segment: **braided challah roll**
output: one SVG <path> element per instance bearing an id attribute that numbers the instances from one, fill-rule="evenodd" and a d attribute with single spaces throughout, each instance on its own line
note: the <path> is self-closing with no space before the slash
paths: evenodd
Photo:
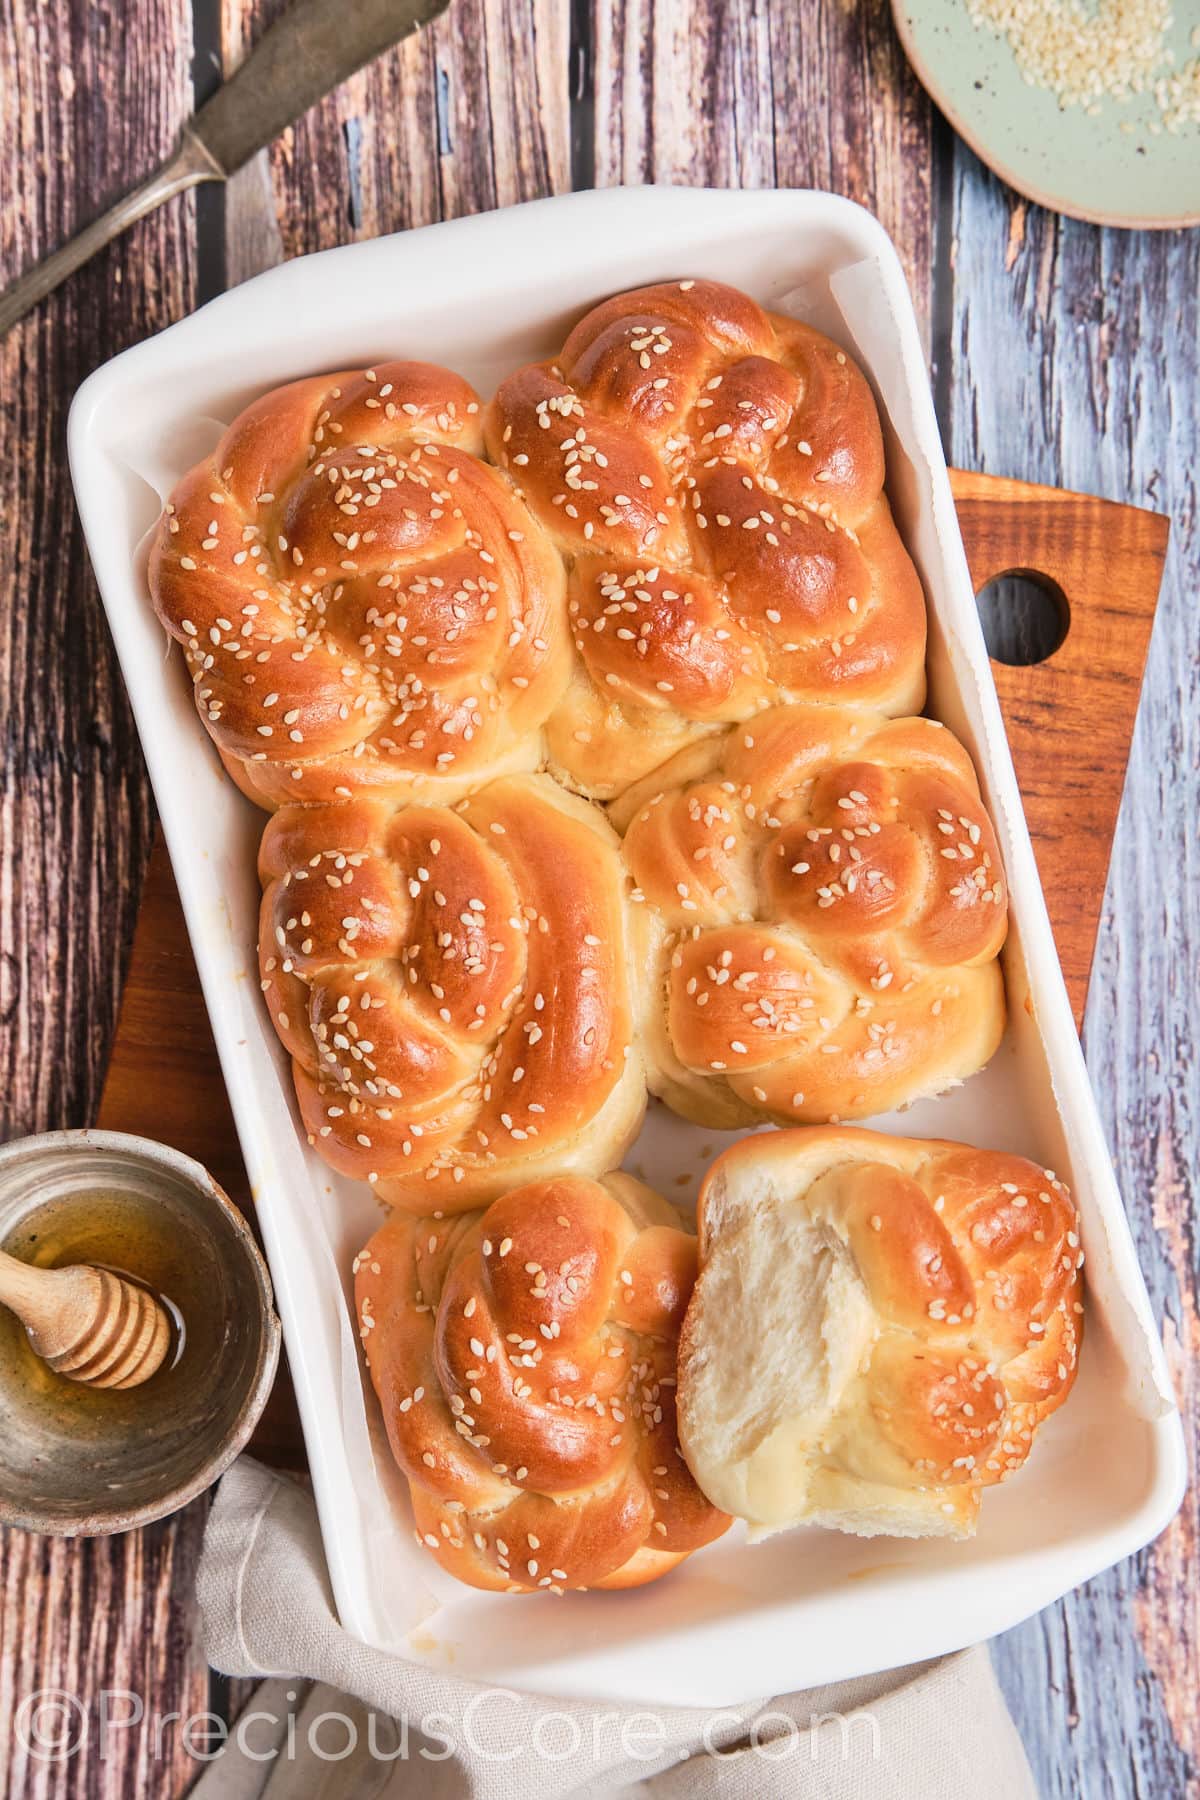
<path id="1" fill-rule="evenodd" d="M 875 1115 L 945 1088 L 981 1068 L 999 1044 L 1006 1014 L 998 955 L 1006 934 L 1007 896 L 1000 856 L 969 756 L 948 730 L 925 718 L 892 720 L 851 709 L 796 705 L 770 709 L 748 725 L 691 746 L 609 808 L 624 841 L 625 858 L 657 933 L 658 994 L 645 1042 L 651 1089 L 681 1114 L 709 1127 L 734 1127 L 767 1116 L 815 1123 Z"/>
<path id="2" fill-rule="evenodd" d="M 1038 1427 L 1066 1399 L 1075 1377 L 1082 1327 L 1080 1224 L 1069 1193 L 1053 1173 L 1021 1157 L 963 1146 L 847 1130 L 813 1129 L 753 1135 L 714 1162 L 700 1197 L 700 1273 L 681 1336 L 678 1397 L 681 1440 L 691 1469 L 713 1503 L 749 1520 L 759 1535 L 803 1522 L 865 1535 L 969 1537 L 976 1527 L 982 1491 L 1022 1467 Z"/>
<path id="3" fill-rule="evenodd" d="M 894 526 L 884 492 L 884 450 L 874 398 L 862 373 L 836 344 L 796 320 L 769 314 L 736 289 L 700 280 L 662 284 L 620 295 L 594 308 L 575 326 L 556 360 L 526 367 L 503 381 L 486 415 L 489 454 L 514 480 L 570 565 L 569 619 L 579 660 L 570 690 L 548 726 L 551 765 L 584 793 L 609 798 L 702 733 L 785 699 L 826 700 L 897 713 L 918 711 L 924 699 L 925 606 L 919 578 Z"/>
<path id="4" fill-rule="evenodd" d="M 338 1171 L 373 1182 L 382 1200 L 420 1212 L 465 1210 L 522 1180 L 577 1169 L 592 1172 L 619 1163 L 643 1116 L 647 1092 L 628 972 L 643 914 L 630 906 L 617 840 L 601 811 L 540 774 L 493 781 L 456 807 L 400 806 L 371 795 L 332 805 L 281 809 L 268 824 L 261 847 L 260 973 L 273 1024 L 292 1057 L 300 1108 L 311 1142 Z"/>
<path id="5" fill-rule="evenodd" d="M 442 801 L 498 773 L 537 767 L 542 758 L 541 725 L 564 691 L 570 666 L 561 560 L 504 477 L 482 462 L 481 405 L 471 386 L 449 371 L 422 363 L 398 362 L 296 382 L 264 395 L 235 419 L 212 455 L 179 483 L 164 514 L 150 559 L 150 588 L 159 617 L 185 650 L 198 709 L 233 779 L 261 806 L 343 798 L 362 789 Z"/>
<path id="6" fill-rule="evenodd" d="M 633 1586 L 655 1579 L 726 1529 L 729 1521 L 702 1497 L 680 1455 L 675 1428 L 675 1364 L 678 1332 L 695 1276 L 695 1241 L 666 1201 L 625 1175 L 608 1175 L 602 1183 L 572 1176 L 523 1186 L 480 1211 L 446 1220 L 394 1214 L 354 1262 L 359 1327 L 393 1452 L 410 1485 L 417 1539 L 455 1576 L 475 1587 L 514 1592 Z"/>

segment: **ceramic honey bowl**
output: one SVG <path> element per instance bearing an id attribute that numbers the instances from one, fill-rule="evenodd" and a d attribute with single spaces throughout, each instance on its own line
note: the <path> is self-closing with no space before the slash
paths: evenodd
<path id="1" fill-rule="evenodd" d="M 142 1386 L 125 1390 L 90 1388 L 57 1373 L 38 1357 L 16 1315 L 0 1308 L 0 1438 L 6 1449 L 0 1472 L 0 1523 L 54 1536 L 97 1536 L 131 1529 L 175 1512 L 214 1483 L 248 1440 L 272 1387 L 281 1339 L 268 1271 L 245 1221 L 203 1166 L 165 1146 L 125 1134 L 82 1130 L 51 1133 L 0 1146 L 0 1248 L 33 1267 L 56 1268 L 84 1264 L 106 1269 L 152 1292 L 171 1321 L 171 1345 L 159 1368 Z"/>

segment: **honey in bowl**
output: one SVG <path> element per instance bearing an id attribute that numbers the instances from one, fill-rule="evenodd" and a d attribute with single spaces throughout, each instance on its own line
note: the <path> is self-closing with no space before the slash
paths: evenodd
<path id="1" fill-rule="evenodd" d="M 107 1268 L 153 1292 L 172 1322 L 172 1345 L 160 1368 L 141 1385 L 124 1390 L 92 1388 L 53 1371 L 38 1357 L 16 1315 L 0 1307 L 0 1522 L 53 1535 L 97 1535 L 129 1528 L 174 1511 L 212 1483 L 246 1441 L 271 1387 L 280 1345 L 268 1274 L 245 1223 L 203 1167 L 165 1147 L 113 1133 L 86 1131 L 53 1134 L 0 1147 L 0 1247 L 25 1263 L 51 1269 L 83 1264 Z"/>
<path id="2" fill-rule="evenodd" d="M 37 1355 L 19 1318 L 0 1306 L 0 1365 L 6 1378 L 21 1378 L 63 1407 L 120 1417 L 172 1406 L 173 1375 L 186 1382 L 191 1371 L 184 1361 L 203 1353 L 204 1313 L 201 1267 L 193 1256 L 184 1254 L 184 1240 L 166 1214 L 145 1207 L 137 1197 L 124 1192 L 85 1189 L 52 1199 L 24 1218 L 0 1244 L 0 1248 L 30 1266 L 50 1269 L 84 1264 L 106 1269 L 153 1294 L 163 1308 L 171 1329 L 170 1347 L 160 1369 L 136 1389 L 92 1387 L 55 1372 Z M 195 1334 L 189 1344 L 188 1319 L 195 1321 Z"/>

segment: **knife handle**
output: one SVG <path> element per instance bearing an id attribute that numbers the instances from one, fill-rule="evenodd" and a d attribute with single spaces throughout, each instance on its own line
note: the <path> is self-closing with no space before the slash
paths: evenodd
<path id="1" fill-rule="evenodd" d="M 0 337 L 74 271 L 130 225 L 179 192 L 207 180 L 224 180 L 223 171 L 196 137 L 185 126 L 176 151 L 146 181 L 117 201 L 109 210 L 16 280 L 0 297 Z"/>

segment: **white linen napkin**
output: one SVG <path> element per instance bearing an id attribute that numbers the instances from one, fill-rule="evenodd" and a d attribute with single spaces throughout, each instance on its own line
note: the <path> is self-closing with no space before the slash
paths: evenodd
<path id="1" fill-rule="evenodd" d="M 1007 1800 L 1037 1800 L 1028 1764 L 983 1647 L 905 1669 L 714 1711 L 673 1707 L 623 1707 L 547 1698 L 471 1683 L 366 1647 L 343 1631 L 336 1618 L 313 1501 L 300 1485 L 244 1457 L 223 1478 L 210 1515 L 197 1582 L 205 1647 L 212 1666 L 230 1675 L 285 1678 L 264 1681 L 221 1752 L 192 1791 L 197 1800 L 365 1800 L 377 1795 L 414 1800 L 608 1800 L 634 1795 L 661 1800 L 763 1800 L 794 1794 L 817 1800 Z"/>

